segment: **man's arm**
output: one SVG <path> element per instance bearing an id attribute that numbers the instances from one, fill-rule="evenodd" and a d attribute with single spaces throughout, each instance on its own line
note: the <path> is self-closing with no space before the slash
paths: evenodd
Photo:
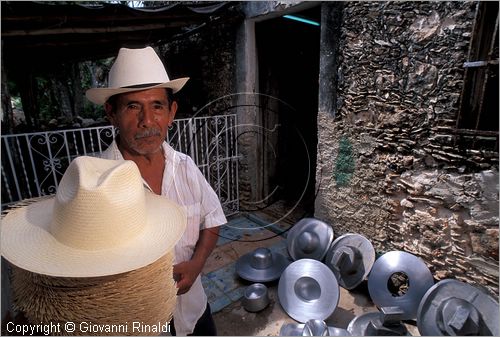
<path id="1" fill-rule="evenodd" d="M 200 231 L 200 235 L 191 260 L 174 265 L 173 271 L 177 278 L 178 295 L 184 294 L 189 290 L 196 279 L 201 272 L 207 259 L 215 247 L 218 237 L 219 227 L 214 227 L 212 228 L 204 229 Z"/>

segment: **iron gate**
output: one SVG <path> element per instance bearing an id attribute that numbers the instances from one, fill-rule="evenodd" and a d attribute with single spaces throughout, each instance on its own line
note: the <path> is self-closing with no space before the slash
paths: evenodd
<path id="1" fill-rule="evenodd" d="M 8 135 L 2 135 L 1 142 L 2 207 L 26 199 L 52 194 L 56 192 L 58 184 L 70 162 L 80 155 L 99 156 L 114 139 L 115 131 L 112 126 L 98 127 Z M 228 115 L 201 117 L 175 120 L 172 128 L 167 136 L 167 141 L 175 149 L 191 156 L 219 197 L 226 216 L 237 213 L 239 209 L 238 186 L 238 161 L 236 124 L 236 114 Z"/>

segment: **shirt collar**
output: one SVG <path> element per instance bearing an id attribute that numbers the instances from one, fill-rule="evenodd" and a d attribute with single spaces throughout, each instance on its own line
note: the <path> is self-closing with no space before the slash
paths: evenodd
<path id="1" fill-rule="evenodd" d="M 168 187 L 172 184 L 175 168 L 179 162 L 179 157 L 176 151 L 165 141 L 161 144 L 165 162 L 165 169 L 163 174 L 162 191 L 164 184 L 168 191 Z M 118 160 L 125 160 L 122 154 L 119 149 L 116 141 L 114 140 L 110 146 L 111 148 L 113 159 Z M 152 192 L 152 189 L 144 179 L 142 179 L 145 187 Z"/>

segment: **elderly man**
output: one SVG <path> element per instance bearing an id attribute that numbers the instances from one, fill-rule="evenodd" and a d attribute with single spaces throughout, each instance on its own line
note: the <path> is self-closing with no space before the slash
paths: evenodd
<path id="1" fill-rule="evenodd" d="M 177 103 L 172 96 L 185 85 L 188 78 L 170 80 L 163 64 L 153 48 L 147 47 L 142 49 L 121 49 L 108 75 L 108 88 L 93 88 L 88 90 L 86 95 L 89 100 L 97 104 L 103 104 L 109 119 L 117 131 L 117 138 L 103 154 L 103 158 L 132 160 L 136 163 L 144 181 L 144 185 L 155 193 L 175 201 L 185 209 L 188 219 L 186 230 L 175 248 L 174 276 L 177 282 L 178 292 L 177 304 L 174 314 L 172 333 L 180 335 L 216 335 L 216 329 L 201 281 L 200 273 L 218 238 L 218 226 L 227 222 L 217 196 L 191 158 L 186 155 L 176 151 L 165 142 L 168 129 L 172 124 L 177 110 Z"/>

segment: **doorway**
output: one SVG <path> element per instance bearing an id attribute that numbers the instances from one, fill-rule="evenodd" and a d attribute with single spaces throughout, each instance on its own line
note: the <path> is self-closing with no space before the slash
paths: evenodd
<path id="1" fill-rule="evenodd" d="M 288 206 L 302 207 L 305 215 L 312 216 L 314 211 L 317 145 L 318 84 L 319 74 L 320 28 L 321 6 L 294 13 L 290 19 L 283 16 L 256 23 L 256 37 L 258 62 L 259 88 L 263 127 L 265 131 L 262 154 L 264 194 L 266 205 L 281 200 Z"/>

